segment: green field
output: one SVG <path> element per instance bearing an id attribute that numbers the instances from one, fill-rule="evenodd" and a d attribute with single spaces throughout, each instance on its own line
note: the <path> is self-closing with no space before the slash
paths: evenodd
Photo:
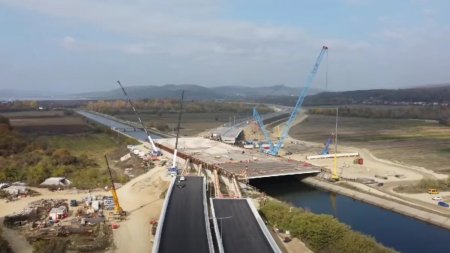
<path id="1" fill-rule="evenodd" d="M 82 155 L 86 155 L 90 158 L 95 159 L 98 164 L 104 164 L 104 155 L 114 151 L 119 147 L 124 146 L 128 143 L 127 139 L 120 137 L 113 136 L 105 133 L 87 133 L 89 134 L 71 135 L 45 136 L 36 137 L 36 141 L 42 141 L 48 143 L 49 146 L 55 149 L 65 149 L 69 150 L 72 154 L 78 156 Z M 130 143 L 134 142 L 130 140 Z"/>
<path id="2" fill-rule="evenodd" d="M 385 159 L 401 163 L 423 167 L 441 172 L 450 173 L 450 127 L 444 126 L 439 124 L 435 121 L 397 119 L 378 119 L 347 117 L 339 117 L 338 130 L 338 143 L 347 146 L 354 146 L 360 148 L 368 148 L 375 156 Z M 293 127 L 290 132 L 291 137 L 307 141 L 325 143 L 328 138 L 335 128 L 335 117 L 331 116 L 314 115 L 310 115 L 307 120 L 300 124 Z"/>

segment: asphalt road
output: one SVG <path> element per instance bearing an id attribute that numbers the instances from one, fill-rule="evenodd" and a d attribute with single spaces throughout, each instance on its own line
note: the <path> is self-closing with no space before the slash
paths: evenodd
<path id="1" fill-rule="evenodd" d="M 114 127 L 119 129 L 123 128 L 128 129 L 126 128 L 130 128 L 130 125 L 127 125 L 115 120 L 109 119 L 111 118 L 106 118 L 99 115 L 84 111 L 77 111 L 79 114 L 98 123 L 110 128 Z M 134 131 L 129 131 L 123 132 L 130 136 L 138 140 L 145 141 L 147 140 L 147 136 L 143 130 L 137 129 Z M 149 133 L 152 139 L 158 139 L 163 137 L 153 134 Z"/>
<path id="2" fill-rule="evenodd" d="M 225 253 L 246 253 L 250 252 L 267 253 L 272 253 L 274 252 L 258 224 L 246 200 L 244 199 L 213 199 L 214 210 L 219 228 L 219 234 L 221 230 L 220 226 L 222 222 L 222 241 Z M 220 221 L 220 217 L 231 217 L 232 218 L 225 218 Z"/>
<path id="3" fill-rule="evenodd" d="M 166 215 L 162 230 L 159 249 L 158 253 L 174 253 L 178 252 L 189 253 L 198 253 L 209 252 L 209 250 L 204 212 L 203 197 L 203 177 L 186 177 L 185 186 L 181 188 L 175 183 L 167 209 Z M 177 176 L 176 183 L 180 179 Z"/>

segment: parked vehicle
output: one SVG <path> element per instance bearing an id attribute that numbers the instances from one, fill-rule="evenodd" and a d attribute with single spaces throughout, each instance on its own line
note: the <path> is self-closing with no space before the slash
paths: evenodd
<path id="1" fill-rule="evenodd" d="M 71 207 L 75 207 L 79 205 L 78 204 L 77 200 L 70 200 L 70 205 Z"/>
<path id="2" fill-rule="evenodd" d="M 431 199 L 433 200 L 442 200 L 442 197 L 438 196 L 436 196 Z"/>
<path id="3" fill-rule="evenodd" d="M 444 207 L 449 208 L 449 204 L 445 202 L 441 201 L 437 203 L 439 204 L 437 205 Z"/>
<path id="4" fill-rule="evenodd" d="M 428 194 L 439 194 L 439 191 L 435 189 L 428 189 Z"/>

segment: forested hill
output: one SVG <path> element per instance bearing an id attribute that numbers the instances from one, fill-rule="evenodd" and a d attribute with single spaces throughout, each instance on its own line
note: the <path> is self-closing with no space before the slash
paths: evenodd
<path id="1" fill-rule="evenodd" d="M 450 84 L 442 84 L 444 85 L 427 86 L 404 89 L 388 89 L 362 90 L 338 92 L 324 92 L 306 97 L 304 105 L 337 105 L 360 104 L 397 104 L 401 105 L 416 104 L 442 104 L 446 105 L 450 104 Z M 258 100 L 261 102 L 278 104 L 290 106 L 295 104 L 297 97 L 279 96 L 271 96 Z"/>
<path id="2" fill-rule="evenodd" d="M 270 96 L 275 93 L 281 96 L 289 96 L 293 94 L 299 94 L 302 87 L 291 87 L 283 85 L 278 85 L 259 87 L 237 86 L 206 87 L 198 85 L 172 85 L 155 86 L 130 86 L 126 88 L 131 97 L 138 99 L 173 98 L 179 99 L 182 89 L 186 92 L 184 97 L 188 100 L 192 99 L 197 100 L 212 100 L 216 99 L 233 100 L 250 100 Z M 72 98 L 97 99 L 123 99 L 123 92 L 119 89 L 112 89 L 114 90 L 76 94 L 72 95 Z M 321 90 L 313 89 L 309 92 L 314 95 Z"/>

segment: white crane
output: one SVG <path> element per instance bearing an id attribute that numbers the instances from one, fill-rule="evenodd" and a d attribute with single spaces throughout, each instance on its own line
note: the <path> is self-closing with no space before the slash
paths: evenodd
<path id="1" fill-rule="evenodd" d="M 150 143 L 152 147 L 152 155 L 157 156 L 161 156 L 162 154 L 160 150 L 156 147 L 154 142 L 147 130 L 147 129 L 141 119 L 132 102 L 129 96 L 126 91 L 122 85 L 120 81 L 117 81 L 124 94 L 127 98 L 128 103 L 129 103 L 137 117 L 139 121 L 142 126 L 144 131 L 147 136 L 148 140 Z"/>
<path id="2" fill-rule="evenodd" d="M 175 145 L 173 157 L 173 160 L 172 167 L 168 170 L 172 173 L 177 175 L 178 169 L 176 166 L 177 150 L 179 134 L 180 127 L 181 121 L 182 112 L 183 108 L 184 95 L 184 91 L 183 89 L 181 96 L 180 109 L 178 117 L 177 127 L 177 131 Z"/>

